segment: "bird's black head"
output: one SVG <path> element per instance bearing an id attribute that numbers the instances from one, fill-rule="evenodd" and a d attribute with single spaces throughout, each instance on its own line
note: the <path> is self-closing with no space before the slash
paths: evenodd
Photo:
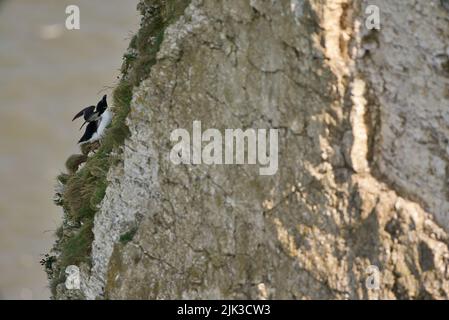
<path id="1" fill-rule="evenodd" d="M 102 99 L 97 105 L 96 112 L 97 112 L 101 115 L 106 109 L 108 107 L 107 102 L 107 95 L 104 95 Z"/>

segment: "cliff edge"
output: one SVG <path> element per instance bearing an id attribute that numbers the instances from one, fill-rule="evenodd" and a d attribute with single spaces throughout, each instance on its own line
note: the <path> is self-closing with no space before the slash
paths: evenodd
<path id="1" fill-rule="evenodd" d="M 448 190 L 449 168 L 449 48 L 448 12 L 440 1 L 417 0 L 409 4 L 384 0 L 278 0 L 142 0 L 138 7 L 142 13 L 142 24 L 124 57 L 123 76 L 114 93 L 114 120 L 98 152 L 90 156 L 84 166 L 60 177 L 56 202 L 64 208 L 64 222 L 58 233 L 58 240 L 45 264 L 55 299 L 447 299 L 449 295 L 449 194 Z M 175 143 L 169 138 L 174 129 L 184 128 L 192 133 L 194 121 L 201 121 L 203 131 L 212 128 L 224 133 L 227 128 L 276 129 L 279 133 L 278 170 L 272 175 L 261 175 L 258 166 L 247 164 L 240 165 L 174 164 L 169 157 Z M 81 270 L 81 290 L 65 289 L 65 267 L 76 264 Z M 380 30 L 366 28 L 367 8 L 373 5 L 380 9 Z"/>

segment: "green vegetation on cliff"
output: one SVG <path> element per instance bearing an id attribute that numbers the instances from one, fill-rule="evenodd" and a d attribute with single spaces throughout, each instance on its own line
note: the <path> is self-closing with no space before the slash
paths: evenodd
<path id="1" fill-rule="evenodd" d="M 58 182 L 61 186 L 63 191 L 58 194 L 55 203 L 63 207 L 64 214 L 63 223 L 56 233 L 57 239 L 51 253 L 43 263 L 49 278 L 53 298 L 56 298 L 58 285 L 65 280 L 65 268 L 69 265 L 90 264 L 90 256 L 93 239 L 93 230 L 94 218 L 99 206 L 105 195 L 107 184 L 107 174 L 111 165 L 120 160 L 120 149 L 129 133 L 125 120 L 130 110 L 133 88 L 139 85 L 141 81 L 147 77 L 152 67 L 156 62 L 156 56 L 163 39 L 165 28 L 183 12 L 190 0 L 144 0 L 139 3 L 138 8 L 142 15 L 140 29 L 132 38 L 127 52 L 123 57 L 124 61 L 121 70 L 122 76 L 113 93 L 112 109 L 114 113 L 114 118 L 100 146 L 93 155 L 89 157 L 82 168 L 78 170 L 79 160 L 86 160 L 84 155 L 75 155 L 70 157 L 66 164 L 69 173 L 58 176 Z M 122 241 L 127 241 L 131 233 L 123 236 Z M 89 150 L 82 149 L 83 154 L 87 154 Z"/>

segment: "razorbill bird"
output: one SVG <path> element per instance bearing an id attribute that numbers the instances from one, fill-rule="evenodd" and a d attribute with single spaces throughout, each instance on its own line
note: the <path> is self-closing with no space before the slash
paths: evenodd
<path id="1" fill-rule="evenodd" d="M 103 137 L 105 130 L 112 120 L 112 114 L 107 107 L 106 94 L 98 104 L 93 114 L 88 114 L 92 111 L 86 111 L 88 112 L 87 120 L 85 115 L 86 124 L 88 123 L 84 134 L 78 143 L 80 144 L 91 143 L 101 139 Z M 96 117 L 95 114 L 100 114 Z"/>
<path id="2" fill-rule="evenodd" d="M 107 95 L 104 95 L 102 99 L 98 102 L 97 106 L 90 106 L 86 108 L 85 108 L 75 115 L 72 121 L 82 116 L 83 116 L 85 121 L 80 128 L 81 129 L 86 123 L 99 120 L 99 119 L 108 106 L 107 103 Z"/>

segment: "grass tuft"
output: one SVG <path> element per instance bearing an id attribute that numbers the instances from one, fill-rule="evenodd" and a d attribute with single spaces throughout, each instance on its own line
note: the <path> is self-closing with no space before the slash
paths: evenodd
<path id="1" fill-rule="evenodd" d="M 61 264 L 65 266 L 72 265 L 79 265 L 82 263 L 90 263 L 89 258 L 91 248 L 91 244 L 93 240 L 93 235 L 92 230 L 93 224 L 93 220 L 90 220 L 83 225 L 73 236 L 67 239 L 62 245 L 61 255 L 59 259 Z"/>
<path id="2" fill-rule="evenodd" d="M 72 155 L 67 159 L 65 164 L 66 166 L 67 171 L 71 174 L 77 173 L 76 172 L 81 164 L 87 161 L 87 156 L 83 154 L 75 154 L 73 155 Z"/>

